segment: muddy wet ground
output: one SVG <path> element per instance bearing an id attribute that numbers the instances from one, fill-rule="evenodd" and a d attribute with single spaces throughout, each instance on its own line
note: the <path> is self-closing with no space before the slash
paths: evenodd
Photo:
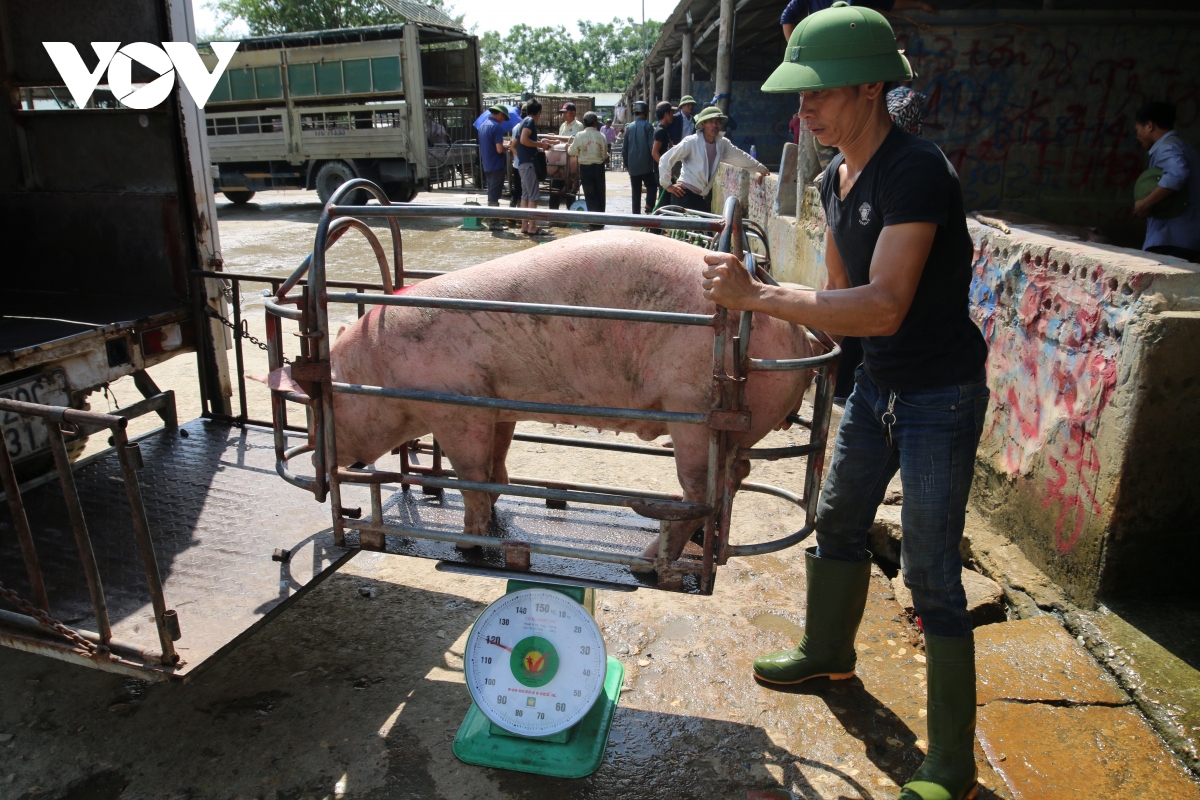
<path id="1" fill-rule="evenodd" d="M 463 765 L 449 747 L 470 702 L 462 677 L 462 650 L 475 615 L 505 591 L 503 581 L 437 572 L 433 562 L 364 552 L 188 686 L 152 685 L 0 648 L 0 800 L 139 798 L 301 800 L 323 798 L 746 798 L 748 790 L 778 787 L 805 798 L 891 798 L 922 758 L 925 745 L 925 665 L 916 628 L 903 615 L 885 575 L 876 568 L 860 635 L 858 678 L 839 683 L 822 680 L 786 691 L 755 684 L 749 666 L 758 653 L 792 645 L 804 623 L 804 568 L 801 547 L 732 563 L 721 571 L 711 598 L 650 591 L 597 593 L 596 614 L 611 653 L 624 663 L 627 675 L 604 763 L 589 779 L 566 781 Z M 310 194 L 262 193 L 248 207 L 219 206 L 226 270 L 278 275 L 288 273 L 309 249 L 319 206 Z M 599 452 L 579 453 L 515 442 L 509 463 L 514 472 L 668 490 L 676 487 L 671 460 Z M 455 268 L 534 244 L 513 236 L 461 231 L 447 221 L 422 221 L 405 227 L 405 260 L 410 268 Z M 734 541 L 749 542 L 778 537 L 801 527 L 802 515 L 774 498 L 742 493 L 735 508 Z M 151 371 L 161 387 L 177 390 L 182 420 L 199 415 L 192 358 L 179 358 Z M 374 281 L 369 250 L 350 234 L 331 256 L 331 277 Z M 750 478 L 797 490 L 803 473 L 798 461 L 759 464 Z M 983 798 L 1037 797 L 1011 791 L 977 746 Z M 624 174 L 609 174 L 610 210 L 629 209 Z M 266 418 L 267 391 L 253 382 L 247 388 L 250 414 Z M 261 337 L 261 306 L 246 287 L 250 331 Z M 247 372 L 265 372 L 265 356 L 248 346 Z M 796 432 L 777 432 L 770 445 L 798 441 Z M 125 404 L 136 395 L 131 384 L 113 388 Z"/>

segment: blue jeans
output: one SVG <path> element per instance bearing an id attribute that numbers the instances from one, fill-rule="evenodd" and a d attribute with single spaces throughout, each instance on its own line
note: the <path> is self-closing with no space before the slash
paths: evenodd
<path id="1" fill-rule="evenodd" d="M 891 478 L 900 470 L 903 490 L 901 517 L 903 531 L 901 565 L 905 584 L 912 592 L 915 609 L 926 633 L 949 637 L 968 637 L 972 629 L 961 579 L 960 544 L 978 444 L 990 393 L 984 381 L 927 390 L 894 392 L 879 389 L 860 366 L 838 430 L 830 470 L 818 503 L 816 530 L 819 558 L 857 562 L 867 557 L 867 535 Z"/>

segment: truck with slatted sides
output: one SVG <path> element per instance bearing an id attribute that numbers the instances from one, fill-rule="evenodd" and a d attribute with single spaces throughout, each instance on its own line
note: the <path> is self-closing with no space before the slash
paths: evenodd
<path id="1" fill-rule="evenodd" d="M 378 184 L 396 201 L 409 201 L 421 190 L 451 178 L 474 182 L 478 154 L 473 123 L 481 112 L 478 40 L 435 9 L 423 7 L 422 20 L 398 24 L 247 38 L 242 41 L 206 105 L 206 127 L 215 188 L 235 204 L 249 202 L 257 191 L 289 188 L 315 190 L 324 203 L 344 181 L 360 176 Z M 217 59 L 211 53 L 204 56 L 211 70 Z M 353 200 L 366 202 L 363 192 Z"/>

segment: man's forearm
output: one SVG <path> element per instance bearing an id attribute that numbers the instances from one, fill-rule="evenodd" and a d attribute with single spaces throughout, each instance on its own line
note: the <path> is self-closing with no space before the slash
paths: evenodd
<path id="1" fill-rule="evenodd" d="M 826 290 L 796 289 L 763 285 L 752 305 L 752 310 L 821 330 L 827 333 L 845 336 L 885 336 L 894 334 L 904 318 L 895 304 L 870 285 L 853 288 Z"/>
<path id="2" fill-rule="evenodd" d="M 1146 207 L 1152 207 L 1165 200 L 1177 191 L 1175 190 L 1161 186 L 1157 186 L 1143 201 Z"/>

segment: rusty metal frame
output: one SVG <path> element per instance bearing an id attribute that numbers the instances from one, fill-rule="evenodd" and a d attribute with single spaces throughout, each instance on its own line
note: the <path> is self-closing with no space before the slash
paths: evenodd
<path id="1" fill-rule="evenodd" d="M 359 533 L 359 548 L 383 550 L 387 534 L 503 550 L 508 570 L 528 570 L 530 552 L 656 569 L 659 588 L 681 589 L 685 572 L 698 575 L 702 593 L 712 592 L 716 568 L 732 557 L 763 554 L 794 546 L 811 534 L 822 476 L 839 347 L 823 334 L 815 332 L 829 351 L 810 358 L 769 361 L 748 358 L 751 315 L 743 313 L 737 326 L 723 306 L 711 315 L 392 295 L 386 287 L 404 285 L 405 279 L 431 275 L 404 270 L 397 220 L 405 217 L 487 217 L 627 226 L 712 235 L 716 248 L 745 259 L 746 268 L 760 279 L 774 281 L 751 252 L 739 202 L 731 197 L 721 217 L 680 213 L 645 216 L 480 207 L 393 205 L 379 187 L 359 178 L 343 184 L 326 205 L 318 223 L 313 251 L 288 279 L 224 275 L 228 280 L 267 280 L 274 290 L 265 297 L 269 362 L 272 370 L 284 365 L 282 319 L 299 322 L 301 353 L 292 366 L 293 377 L 308 388 L 308 395 L 279 390 L 271 392 L 278 472 L 286 481 L 312 492 L 319 501 L 330 498 L 335 541 L 344 545 L 347 530 Z M 714 331 L 712 403 L 706 414 L 539 403 L 333 382 L 329 368 L 330 334 L 328 303 L 357 305 L 360 316 L 365 305 L 433 307 L 463 312 L 496 311 L 521 314 L 619 319 L 648 323 L 712 327 Z M 515 477 L 505 484 L 462 481 L 442 466 L 438 445 L 407 444 L 397 449 L 403 462 L 400 473 L 338 468 L 333 401 L 336 392 L 569 416 L 654 420 L 706 425 L 709 429 L 709 475 L 705 504 L 691 503 L 679 496 L 622 488 Z M 559 508 L 567 501 L 627 507 L 644 516 L 661 520 L 704 519 L 703 558 L 667 559 L 667 537 L 660 533 L 658 558 L 620 554 L 597 549 L 495 538 L 387 523 L 383 520 L 381 484 L 420 485 L 427 493 L 453 488 L 543 499 Z M 808 445 L 741 450 L 729 441 L 729 432 L 749 428 L 749 412 L 744 403 L 745 382 L 751 370 L 816 370 L 816 396 L 812 419 L 788 418 L 812 431 Z M 780 540 L 735 546 L 728 541 L 735 488 L 734 464 L 740 457 L 769 460 L 798 457 L 807 458 L 803 495 L 765 484 L 743 483 L 741 488 L 780 498 L 806 509 L 805 526 Z M 386 217 L 393 232 L 393 266 L 376 240 L 370 241 L 384 279 L 374 293 L 329 291 L 340 284 L 326 279 L 325 252 L 345 230 L 370 231 L 345 219 Z M 671 456 L 671 449 L 516 433 L 513 440 Z M 372 510 L 367 520 L 341 504 L 341 486 L 348 483 L 368 486 Z M 314 478 L 292 474 L 287 462 L 303 453 L 313 453 Z M 381 205 L 345 206 L 338 204 L 351 190 L 369 190 Z M 305 406 L 308 424 L 302 428 L 288 424 L 286 404 L 291 401 Z M 408 452 L 431 451 L 435 460 L 430 468 L 409 463 Z M 288 434 L 307 433 L 306 443 L 288 448 Z M 726 347 L 733 344 L 732 372 L 726 372 Z M 723 464 L 725 480 L 717 480 Z"/>
<path id="2" fill-rule="evenodd" d="M 98 632 L 70 628 L 50 618 L 50 604 L 16 475 L 6 447 L 0 446 L 0 479 L 21 551 L 33 597 L 31 602 L 18 598 L 12 590 L 0 586 L 0 596 L 27 613 L 21 614 L 0 610 L 0 644 L 71 661 L 85 661 L 112 671 L 141 674 L 146 667 L 169 672 L 181 664 L 173 643 L 181 637 L 176 611 L 168 609 L 137 473 L 143 466 L 139 443 L 127 438 L 127 417 L 68 408 L 0 399 L 0 411 L 42 419 L 49 433 L 51 450 L 86 579 Z M 77 487 L 63 437 L 63 427 L 71 431 L 109 429 L 120 467 L 133 523 L 134 533 L 143 564 L 161 648 L 159 651 L 113 639 L 105 595 Z M 174 415 L 173 397 L 165 393 L 152 398 L 159 407 L 169 402 Z"/>

